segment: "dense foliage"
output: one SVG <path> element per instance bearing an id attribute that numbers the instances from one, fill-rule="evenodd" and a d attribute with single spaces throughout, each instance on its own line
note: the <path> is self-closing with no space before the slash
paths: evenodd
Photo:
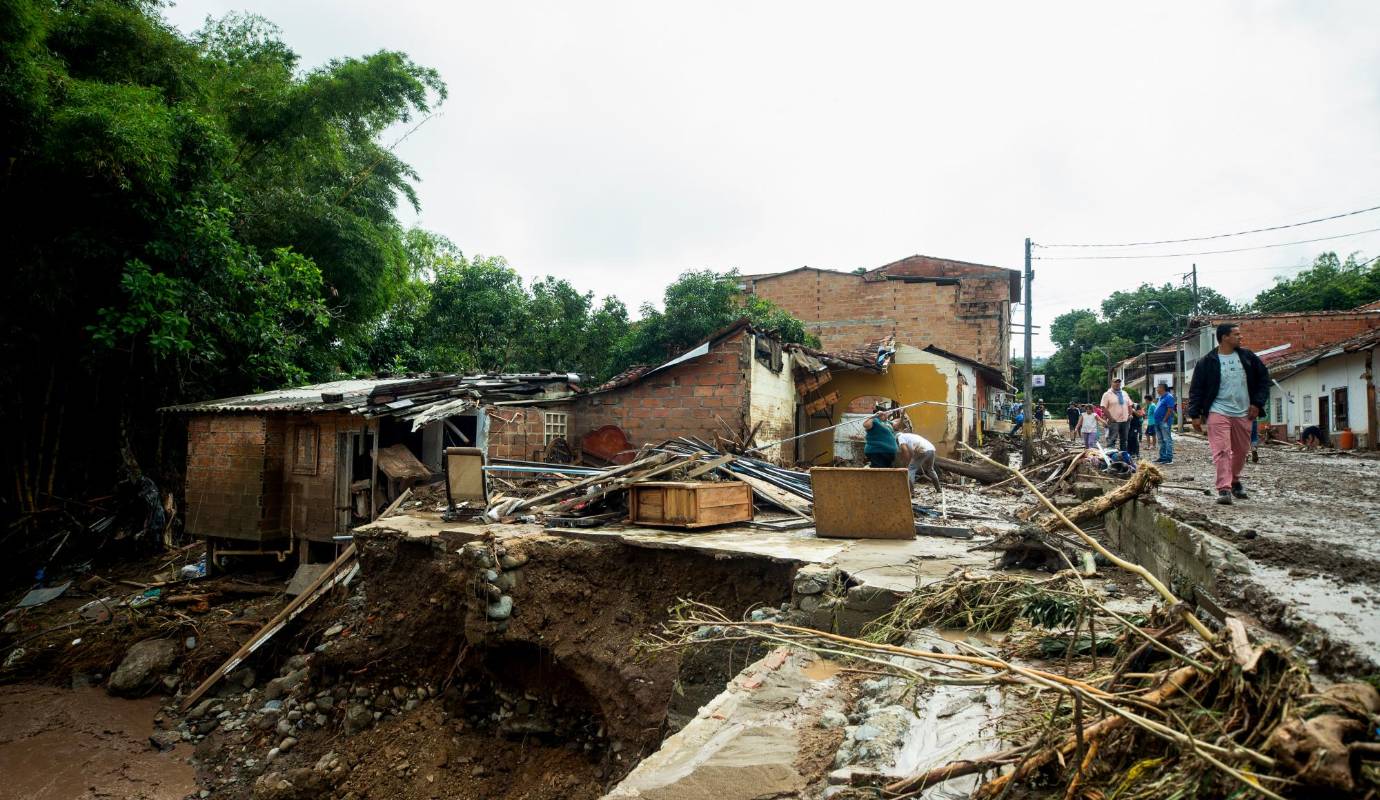
<path id="1" fill-rule="evenodd" d="M 1380 259 L 1359 260 L 1354 252 L 1343 261 L 1334 252 L 1326 252 L 1317 257 L 1311 267 L 1287 278 L 1277 278 L 1274 286 L 1259 293 L 1251 305 L 1251 310 L 1275 312 L 1302 311 L 1342 310 L 1353 308 L 1380 300 Z"/>
<path id="2" fill-rule="evenodd" d="M 707 271 L 685 272 L 665 290 L 662 309 L 644 303 L 639 320 L 630 322 L 625 305 L 613 295 L 597 300 L 591 292 L 580 293 L 567 281 L 548 276 L 525 286 L 518 274 L 499 257 L 467 257 L 452 243 L 432 233 L 412 231 L 407 240 L 414 271 L 392 306 L 368 333 L 358 358 L 364 369 L 372 373 L 491 370 L 555 370 L 575 372 L 599 382 L 635 364 L 660 363 L 700 342 L 743 316 L 786 341 L 816 343 L 801 322 L 768 301 L 742 294 L 736 274 Z"/>
<path id="3" fill-rule="evenodd" d="M 617 297 L 596 298 L 550 276 L 527 285 L 502 258 L 468 256 L 440 236 L 400 226 L 398 204 L 416 204 L 415 173 L 381 141 L 420 123 L 447 94 L 438 73 L 390 50 L 305 69 L 269 21 L 232 14 L 187 37 L 162 20 L 155 0 L 10 0 L 0 4 L 0 194 L 5 223 L 0 232 L 15 300 L 6 316 L 0 410 L 19 437 L 3 454 L 9 474 L 1 517 L 50 506 L 53 496 L 87 497 L 106 491 L 123 463 L 127 477 L 178 459 L 162 447 L 180 440 L 176 424 L 161 437 L 156 408 L 185 400 L 239 394 L 312 380 L 388 372 L 558 369 L 604 378 L 637 361 L 660 361 L 742 314 L 796 342 L 807 338 L 800 323 L 766 302 L 741 296 L 734 275 L 688 273 L 666 290 L 665 309 L 646 308 L 635 323 Z"/>
<path id="4" fill-rule="evenodd" d="M 403 231 L 394 212 L 399 201 L 412 201 L 412 171 L 377 141 L 385 129 L 427 113 L 446 93 L 437 73 L 388 51 L 304 70 L 270 24 L 255 17 L 231 16 L 188 38 L 170 27 L 147 0 L 9 1 L 0 6 L 0 155 L 6 167 L 0 198 L 6 223 L 0 231 L 16 301 L 6 315 L 4 413 L 22 437 L 4 456 L 18 478 L 12 485 L 19 509 L 37 506 L 42 495 L 91 477 L 95 489 L 107 484 L 117 455 L 132 469 L 150 457 L 155 407 L 185 398 L 246 391 L 333 373 L 369 324 L 395 300 L 408 270 Z"/>

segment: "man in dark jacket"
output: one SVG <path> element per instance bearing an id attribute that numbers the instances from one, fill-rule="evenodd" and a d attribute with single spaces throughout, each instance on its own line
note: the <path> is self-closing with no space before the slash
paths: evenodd
<path id="1" fill-rule="evenodd" d="M 1187 412 L 1195 431 L 1201 433 L 1204 419 L 1216 474 L 1217 502 L 1229 506 L 1235 498 L 1248 499 L 1239 477 L 1251 448 L 1250 436 L 1251 422 L 1260 416 L 1268 402 L 1270 381 L 1268 370 L 1256 354 L 1240 346 L 1240 326 L 1228 323 L 1217 326 L 1218 348 L 1198 361 L 1193 373 Z"/>

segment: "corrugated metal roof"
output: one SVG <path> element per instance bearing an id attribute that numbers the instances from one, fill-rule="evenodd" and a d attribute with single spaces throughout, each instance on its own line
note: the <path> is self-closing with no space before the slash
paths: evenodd
<path id="1" fill-rule="evenodd" d="M 577 374 L 539 373 L 463 375 L 343 380 L 165 407 L 162 411 L 173 413 L 260 413 L 281 412 L 312 413 L 343 411 L 370 416 L 395 416 L 413 420 L 415 428 L 431 420 L 458 413 L 487 399 L 527 399 L 538 402 L 572 394 L 578 381 Z"/>
<path id="2" fill-rule="evenodd" d="M 181 413 L 296 411 L 312 412 L 316 411 L 337 410 L 363 404 L 376 388 L 411 382 L 415 378 L 395 378 L 391 379 L 352 379 L 280 389 L 256 394 L 209 400 L 166 407 L 161 411 Z M 323 399 L 323 395 L 344 395 L 341 401 L 328 402 Z"/>

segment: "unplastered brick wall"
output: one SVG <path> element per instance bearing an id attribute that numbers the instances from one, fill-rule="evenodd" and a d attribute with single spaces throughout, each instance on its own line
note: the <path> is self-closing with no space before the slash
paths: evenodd
<path id="1" fill-rule="evenodd" d="M 754 279 L 749 288 L 752 293 L 772 301 L 804 321 L 826 351 L 852 349 L 892 334 L 900 342 L 922 347 L 932 345 L 1004 370 L 1009 359 L 1010 283 L 1003 273 L 958 277 L 956 283 L 913 282 L 868 278 L 861 275 L 809 269 Z"/>
<path id="2" fill-rule="evenodd" d="M 487 408 L 489 429 L 488 436 L 488 458 L 524 460 L 531 458 L 534 450 L 542 450 L 545 445 L 544 409 L 532 406 L 502 406 Z"/>
<path id="3" fill-rule="evenodd" d="M 189 417 L 186 483 L 186 515 L 188 532 L 198 535 L 260 540 L 275 521 L 265 520 L 262 503 L 267 445 L 266 417 L 258 415 L 221 414 Z"/>
<path id="4" fill-rule="evenodd" d="M 1348 338 L 1380 326 L 1380 312 L 1363 313 L 1348 313 L 1280 315 L 1253 318 L 1249 317 L 1236 320 L 1225 317 L 1212 323 L 1231 321 L 1240 324 L 1244 346 L 1259 350 L 1290 343 L 1289 352 L 1298 352 Z"/>
<path id="5" fill-rule="evenodd" d="M 571 404 L 571 432 L 578 437 L 605 425 L 620 426 L 635 445 L 660 442 L 673 437 L 691 435 L 712 442 L 715 434 L 740 433 L 748 412 L 751 335 L 741 332 L 714 345 L 707 354 L 689 362 L 666 369 L 625 387 L 577 398 Z"/>
<path id="6" fill-rule="evenodd" d="M 268 484 L 266 492 L 266 503 L 271 507 L 276 504 L 282 532 L 317 541 L 332 541 L 330 537 L 338 532 L 337 506 L 338 452 L 340 434 L 352 431 L 363 433 L 371 429 L 371 422 L 345 412 L 328 413 L 280 417 L 278 421 L 283 433 L 283 453 L 276 465 L 280 472 L 281 496 L 273 502 L 273 484 Z M 274 420 L 269 421 L 269 473 L 274 469 Z M 299 439 L 304 429 L 316 440 L 314 453 L 309 445 L 310 439 L 300 439 L 305 447 L 299 451 Z"/>

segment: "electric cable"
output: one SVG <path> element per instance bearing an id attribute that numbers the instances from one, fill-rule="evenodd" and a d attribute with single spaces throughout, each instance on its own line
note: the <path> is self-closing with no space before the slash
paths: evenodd
<path id="1" fill-rule="evenodd" d="M 1380 232 L 1380 227 L 1354 232 L 1310 239 L 1237 248 L 1177 253 L 1081 256 L 1070 256 L 1034 257 L 1036 260 L 1055 261 L 1118 260 L 1168 258 L 1231 253 L 1268 249 L 1326 241 L 1362 235 L 1369 233 Z"/>
<path id="2" fill-rule="evenodd" d="M 1035 247 L 1046 248 L 1086 248 L 1109 247 L 1126 247 L 1171 244 L 1212 240 L 1292 228 L 1349 217 L 1380 210 L 1380 205 L 1292 223 L 1204 236 L 1141 242 L 1113 243 L 1045 244 L 1032 243 Z"/>

